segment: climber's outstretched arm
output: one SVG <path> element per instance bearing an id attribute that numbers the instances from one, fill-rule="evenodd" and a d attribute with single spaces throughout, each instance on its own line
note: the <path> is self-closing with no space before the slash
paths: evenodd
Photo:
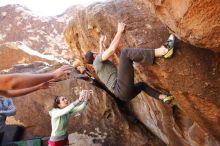
<path id="1" fill-rule="evenodd" d="M 0 75 L 0 89 L 1 91 L 8 90 L 13 90 L 17 89 L 28 88 L 37 85 L 41 83 L 46 82 L 52 79 L 57 80 L 61 79 L 60 78 L 68 73 L 70 73 L 70 69 L 72 69 L 72 67 L 65 65 L 58 69 L 53 72 L 49 73 L 37 74 L 19 73 L 16 74 Z"/>
<path id="2" fill-rule="evenodd" d="M 120 39 L 125 28 L 125 25 L 127 24 L 122 23 L 118 23 L 118 29 L 116 34 L 108 49 L 103 52 L 102 57 L 102 61 L 104 61 L 111 57 L 115 52 L 118 46 Z"/>
<path id="3" fill-rule="evenodd" d="M 38 85 L 27 88 L 20 89 L 16 90 L 0 90 L 0 95 L 6 97 L 16 97 L 25 95 L 38 90 L 41 89 L 46 89 L 56 84 L 53 82 L 43 82 L 45 83 L 38 84 Z"/>

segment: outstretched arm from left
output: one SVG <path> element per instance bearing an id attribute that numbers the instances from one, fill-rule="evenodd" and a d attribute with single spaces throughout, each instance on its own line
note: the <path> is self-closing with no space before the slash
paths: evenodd
<path id="1" fill-rule="evenodd" d="M 22 89 L 14 90 L 6 90 L 0 91 L 0 95 L 6 97 L 16 97 L 25 95 L 38 90 L 41 89 L 46 89 L 54 85 L 56 83 L 52 82 L 44 82 L 46 83 L 42 83 L 32 87 Z"/>
<path id="2" fill-rule="evenodd" d="M 53 72 L 49 73 L 37 74 L 24 73 L 20 73 L 4 75 L 0 75 L 0 89 L 1 91 L 8 90 L 13 90 L 27 88 L 43 83 L 51 80 L 52 79 L 58 80 L 59 79 L 63 76 L 69 73 L 70 73 L 70 69 L 73 67 L 66 65 L 58 69 Z"/>

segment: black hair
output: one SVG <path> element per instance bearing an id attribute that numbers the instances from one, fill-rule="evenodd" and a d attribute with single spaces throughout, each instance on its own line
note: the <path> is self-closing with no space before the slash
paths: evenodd
<path id="1" fill-rule="evenodd" d="M 57 105 L 60 104 L 60 97 L 62 96 L 55 96 L 54 99 L 53 108 L 61 108 Z"/>
<path id="2" fill-rule="evenodd" d="M 88 53 L 85 54 L 85 58 L 84 59 L 87 64 L 93 64 L 94 58 L 93 54 L 90 50 L 86 52 Z"/>

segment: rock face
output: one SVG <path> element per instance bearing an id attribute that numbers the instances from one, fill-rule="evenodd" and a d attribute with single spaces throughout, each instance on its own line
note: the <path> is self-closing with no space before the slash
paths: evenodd
<path id="1" fill-rule="evenodd" d="M 1 59 L 0 70 L 8 69 L 17 64 L 27 64 L 35 62 L 46 62 L 51 64 L 56 62 L 55 58 L 54 60 L 49 58 L 47 55 L 43 55 L 46 58 L 42 58 L 42 57 L 42 53 L 41 56 L 37 55 L 32 55 L 20 49 L 15 46 L 9 45 L 0 45 L 0 53 Z"/>
<path id="2" fill-rule="evenodd" d="M 198 146 L 204 145 L 209 146 L 220 146 L 220 128 L 219 124 L 220 102 L 219 98 L 220 84 L 220 54 L 207 50 L 188 45 L 181 41 L 175 42 L 175 54 L 173 58 L 168 60 L 160 59 L 155 59 L 155 64 L 151 66 L 147 65 L 135 65 L 136 71 L 136 81 L 144 81 L 156 88 L 164 89 L 170 91 L 176 98 L 174 103 L 169 106 L 155 100 L 143 93 L 138 96 L 127 104 L 127 108 L 150 130 L 164 141 L 167 145 L 174 146 L 185 146 L 187 145 Z M 107 37 L 107 44 L 109 44 L 115 34 L 118 21 L 123 21 L 127 24 L 125 33 L 118 48 L 154 48 L 160 47 L 167 38 L 169 34 L 167 29 L 155 15 L 151 13 L 152 5 L 148 6 L 145 1 L 119 0 L 115 1 L 109 1 L 105 3 L 97 3 L 89 6 L 85 9 L 78 12 L 77 17 L 74 17 L 65 32 L 65 37 L 75 56 L 82 59 L 86 51 L 90 49 L 94 51 L 98 51 L 98 44 L 100 33 L 104 33 Z M 214 39 L 219 37 L 217 33 L 219 29 L 218 24 L 214 27 L 203 31 L 204 26 L 210 23 L 209 18 L 202 17 L 202 25 L 199 26 L 200 21 L 196 20 L 199 14 L 193 13 L 189 15 L 186 12 L 187 20 L 182 19 L 181 22 L 174 30 L 180 38 L 190 39 L 191 43 L 216 50 L 219 46 L 219 39 Z M 195 31 L 190 31 L 190 28 L 180 29 L 187 25 L 191 19 L 193 24 L 189 26 L 195 25 Z M 175 17 L 168 17 L 174 19 L 172 25 L 175 26 L 176 18 L 177 16 L 181 17 L 188 8 L 183 7 L 183 12 Z M 118 65 L 120 49 L 113 58 L 113 62 Z M 208 38 L 212 38 L 213 41 L 218 43 L 206 43 Z M 196 5 L 192 5 L 189 12 L 191 12 Z M 204 7 L 197 7 L 196 11 Z M 165 1 L 158 1 L 159 4 Z M 211 21 L 215 24 L 218 21 Z M 181 34 L 177 33 L 182 30 Z M 192 35 L 187 35 L 191 32 Z M 208 36 L 204 37 L 207 33 Z M 177 29 L 180 31 L 175 31 Z"/>
<path id="3" fill-rule="evenodd" d="M 32 94 L 14 99 L 14 102 L 17 108 L 17 113 L 15 117 L 11 117 L 7 119 L 7 124 L 16 124 L 23 125 L 26 129 L 25 135 L 22 138 L 27 139 L 37 136 L 49 136 L 51 131 L 50 118 L 48 112 L 51 108 L 54 95 L 63 95 L 68 97 L 72 100 L 77 98 L 79 90 L 84 89 L 93 89 L 95 94 L 86 110 L 79 117 L 71 118 L 70 123 L 69 132 L 73 134 L 70 135 L 70 141 L 80 145 L 82 137 L 87 139 L 87 143 L 84 142 L 82 145 L 125 145 L 129 144 L 134 145 L 144 145 L 153 146 L 158 145 L 163 146 L 165 144 L 148 130 L 132 116 L 126 114 L 118 108 L 118 106 L 113 98 L 100 89 L 94 87 L 85 81 L 79 81 L 73 78 L 62 82 L 55 87 L 48 90 L 39 91 Z M 0 37 L 0 58 L 1 62 L 0 69 L 5 71 L 0 71 L 0 73 L 30 72 L 34 73 L 41 72 L 55 68 L 58 62 L 65 62 L 72 57 L 70 52 L 65 45 L 62 32 L 67 22 L 79 13 L 76 12 L 82 8 L 78 6 L 75 6 L 67 10 L 64 14 L 54 17 L 38 17 L 22 6 L 17 5 L 0 7 L 0 23 L 2 27 L 0 29 L 1 36 Z M 74 137 L 79 136 L 78 140 Z"/>
<path id="4" fill-rule="evenodd" d="M 82 6 L 73 6 L 68 9 L 62 14 L 58 16 L 50 17 L 40 17 L 34 14 L 26 8 L 20 5 L 8 5 L 0 8 L 0 26 L 1 24 L 0 32 L 0 36 L 1 62 L 0 69 L 5 69 L 10 68 L 13 64 L 27 63 L 31 63 L 35 61 L 44 61 L 48 63 L 61 62 L 68 62 L 72 57 L 71 52 L 65 44 L 63 33 L 64 29 L 68 23 L 73 17 L 76 12 L 82 8 Z"/>
<path id="5" fill-rule="evenodd" d="M 48 54 L 56 56 L 62 56 L 62 58 L 70 58 L 70 54 L 71 54 L 65 44 L 63 35 L 63 31 L 65 27 L 72 18 L 74 13 L 80 9 L 81 9 L 81 6 L 75 6 L 68 10 L 63 14 L 58 16 L 52 17 L 40 17 L 32 13 L 31 11 L 24 7 L 19 5 L 8 5 L 0 8 L 0 26 L 1 24 L 0 33 L 0 44 L 11 43 L 18 42 L 23 44 L 30 48 L 43 54 Z"/>
<path id="6" fill-rule="evenodd" d="M 195 47 L 178 40 L 175 44 L 175 53 L 173 58 L 168 60 L 160 58 L 155 60 L 155 64 L 151 66 L 143 64 L 135 64 L 136 81 L 144 81 L 155 88 L 169 90 L 176 98 L 173 104 L 169 105 L 165 105 L 160 102 L 153 99 L 144 93 L 142 93 L 128 103 L 124 104 L 119 103 L 100 89 L 91 85 L 85 81 L 77 80 L 72 78 L 62 82 L 49 90 L 39 91 L 20 98 L 15 98 L 15 102 L 18 111 L 16 116 L 8 120 L 9 123 L 18 123 L 26 126 L 26 138 L 34 136 L 49 136 L 50 132 L 50 119 L 48 112 L 52 104 L 53 96 L 61 94 L 68 97 L 72 100 L 76 99 L 80 89 L 90 89 L 94 90 L 95 95 L 86 109 L 79 117 L 73 117 L 70 122 L 69 132 L 72 133 L 76 131 L 86 136 L 92 137 L 93 144 L 108 145 L 144 145 L 161 146 L 165 145 L 174 146 L 220 146 L 220 97 L 220 54 L 212 51 Z M 181 39 L 197 46 L 205 47 L 219 52 L 219 8 L 219 1 L 209 1 L 205 0 L 189 1 L 178 1 L 163 0 L 158 1 L 134 0 L 115 0 L 102 3 L 92 4 L 86 8 L 78 7 L 69 9 L 65 14 L 55 17 L 51 17 L 41 18 L 30 13 L 30 11 L 20 6 L 8 6 L 0 8 L 0 23 L 2 27 L 0 29 L 0 44 L 13 43 L 16 47 L 1 46 L 1 51 L 0 55 L 1 64 L 0 69 L 4 69 L 16 63 L 29 63 L 35 61 L 44 61 L 53 64 L 57 62 L 57 59 L 53 60 L 43 58 L 41 55 L 51 55 L 68 59 L 72 57 L 82 59 L 87 50 L 98 51 L 99 34 L 105 34 L 107 37 L 106 45 L 110 43 L 115 34 L 118 21 L 123 21 L 127 24 L 125 33 L 119 45 L 119 50 L 113 58 L 113 62 L 118 65 L 119 61 L 118 59 L 121 49 L 129 47 L 136 48 L 156 48 L 161 46 L 168 36 L 167 25 Z M 29 71 L 33 72 L 45 69 L 45 64 L 37 62 L 29 65 L 17 65 L 8 72 L 24 72 Z M 68 51 L 63 40 L 62 32 L 69 19 L 72 20 L 65 32 L 65 37 L 68 44 L 71 48 L 73 55 Z M 42 54 L 37 56 L 31 58 L 25 50 L 30 48 Z M 150 133 L 147 129 L 151 130 L 156 136 Z M 90 66 L 88 66 L 89 70 L 93 73 Z M 165 25 L 161 24 L 161 20 Z M 158 136 L 162 141 L 157 138 Z"/>
<path id="7" fill-rule="evenodd" d="M 136 0 L 138 1 L 142 1 L 147 5 L 145 6 L 150 6 L 153 11 L 159 19 L 171 29 L 177 36 L 183 40 L 199 47 L 211 49 L 220 52 L 220 0 L 185 0 L 181 1 L 171 0 Z"/>

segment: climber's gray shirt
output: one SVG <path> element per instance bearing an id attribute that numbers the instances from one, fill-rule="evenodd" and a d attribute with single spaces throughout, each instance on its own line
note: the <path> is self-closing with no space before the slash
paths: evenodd
<path id="1" fill-rule="evenodd" d="M 102 54 L 104 53 L 101 53 L 97 55 L 93 63 L 93 67 L 94 67 L 96 73 L 100 79 L 112 93 L 113 91 L 113 89 L 115 85 L 117 76 L 117 69 L 115 65 L 110 61 L 109 60 L 103 61 L 102 60 Z"/>

